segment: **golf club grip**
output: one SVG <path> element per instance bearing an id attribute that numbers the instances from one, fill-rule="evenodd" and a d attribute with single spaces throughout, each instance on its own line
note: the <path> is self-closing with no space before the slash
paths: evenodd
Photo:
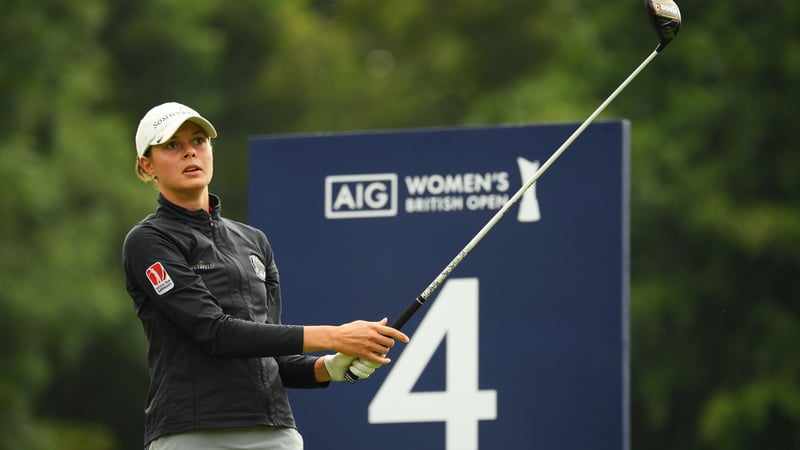
<path id="1" fill-rule="evenodd" d="M 395 329 L 400 330 L 424 303 L 426 299 L 420 295 L 413 302 L 401 315 L 400 317 L 393 322 L 390 326 Z M 353 383 L 359 379 L 349 368 L 345 376 L 346 380 Z"/>
<path id="2" fill-rule="evenodd" d="M 407 322 L 425 302 L 426 299 L 421 296 L 418 296 L 401 315 L 400 317 L 393 322 L 390 326 L 395 329 L 400 330 Z"/>

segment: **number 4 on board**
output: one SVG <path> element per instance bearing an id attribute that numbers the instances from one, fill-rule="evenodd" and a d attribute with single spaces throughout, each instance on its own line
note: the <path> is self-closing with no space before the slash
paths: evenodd
<path id="1" fill-rule="evenodd" d="M 371 423 L 446 422 L 446 449 L 478 449 L 478 425 L 480 420 L 495 420 L 497 413 L 497 394 L 495 390 L 479 390 L 478 379 L 479 364 L 478 351 L 478 310 L 479 298 L 477 278 L 451 279 L 445 283 L 415 332 L 411 341 L 397 360 L 392 363 L 392 368 L 370 404 L 368 415 Z M 438 347 L 446 336 L 446 386 L 444 391 L 434 392 L 411 392 L 414 386 Z"/>

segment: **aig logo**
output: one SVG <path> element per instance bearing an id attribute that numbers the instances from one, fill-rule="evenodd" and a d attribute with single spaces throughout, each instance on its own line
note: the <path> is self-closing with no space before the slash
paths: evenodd
<path id="1" fill-rule="evenodd" d="M 326 176 L 325 181 L 325 218 L 330 219 L 390 217 L 397 215 L 398 192 L 398 178 L 396 174 L 385 173 L 382 174 L 340 175 Z"/>

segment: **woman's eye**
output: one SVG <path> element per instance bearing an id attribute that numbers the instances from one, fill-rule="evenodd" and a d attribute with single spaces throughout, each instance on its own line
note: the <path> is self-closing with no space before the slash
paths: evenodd
<path id="1" fill-rule="evenodd" d="M 165 147 L 165 148 L 170 149 L 177 149 L 179 146 L 177 142 L 171 141 L 173 142 L 168 142 Z"/>
<path id="2" fill-rule="evenodd" d="M 194 139 L 194 143 L 198 145 L 202 144 L 206 142 L 206 139 L 203 137 L 197 137 Z"/>

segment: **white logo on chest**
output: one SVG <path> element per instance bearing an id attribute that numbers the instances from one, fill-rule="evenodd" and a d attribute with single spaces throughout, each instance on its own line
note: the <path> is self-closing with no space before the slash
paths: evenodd
<path id="1" fill-rule="evenodd" d="M 265 267 L 263 263 L 258 256 L 254 255 L 250 255 L 249 259 L 252 266 L 256 274 L 260 280 L 265 281 L 266 279 L 266 271 Z"/>

